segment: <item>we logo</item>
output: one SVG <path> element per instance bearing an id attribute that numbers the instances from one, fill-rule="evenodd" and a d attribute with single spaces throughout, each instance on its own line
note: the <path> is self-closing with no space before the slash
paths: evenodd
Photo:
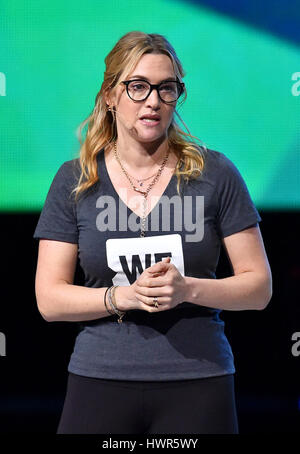
<path id="1" fill-rule="evenodd" d="M 126 255 L 120 256 L 119 257 L 122 269 L 131 285 L 137 279 L 138 275 L 142 274 L 145 269 L 151 266 L 166 257 L 172 257 L 172 252 L 162 252 L 164 253 L 145 254 L 144 260 L 141 260 L 140 256 L 137 254 L 127 258 Z M 152 261 L 154 256 L 154 262 Z"/>
<path id="2" fill-rule="evenodd" d="M 165 235 L 137 238 L 111 239 L 107 240 L 106 245 L 107 258 L 109 268 L 113 270 L 116 274 L 112 280 L 114 285 L 118 285 L 122 286 L 131 285 L 142 274 L 144 270 L 166 257 L 171 257 L 171 261 L 177 268 L 180 273 L 184 276 L 184 262 L 181 236 L 178 234 Z"/>

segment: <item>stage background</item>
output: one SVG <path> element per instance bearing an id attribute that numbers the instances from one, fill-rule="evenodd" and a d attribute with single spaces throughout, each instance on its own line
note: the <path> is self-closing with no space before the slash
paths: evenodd
<path id="1" fill-rule="evenodd" d="M 244 178 L 262 218 L 260 225 L 273 274 L 274 292 L 271 302 L 265 311 L 222 312 L 227 334 L 234 352 L 237 370 L 236 381 L 241 433 L 294 432 L 299 428 L 300 403 L 299 374 L 300 357 L 292 354 L 293 334 L 300 331 L 299 289 L 300 267 L 299 263 L 300 157 L 300 1 L 295 1 L 198 1 L 84 1 L 12 1 L 0 1 L 0 218 L 2 235 L 2 301 L 0 309 L 0 331 L 6 339 L 5 355 L 0 356 L 0 431 L 55 432 L 63 402 L 68 363 L 77 330 L 75 323 L 46 323 L 37 311 L 34 292 L 34 279 L 38 245 L 32 238 L 41 208 L 54 175 L 64 161 L 77 157 L 79 148 L 75 129 L 91 112 L 103 79 L 104 58 L 121 36 L 132 30 L 163 34 L 174 46 L 186 72 L 185 80 L 188 96 L 179 113 L 193 135 L 197 136 L 207 147 L 223 152 L 236 164 Z M 223 252 L 219 266 L 218 277 L 230 275 L 229 265 Z M 81 271 L 77 269 L 77 281 L 81 282 Z"/>

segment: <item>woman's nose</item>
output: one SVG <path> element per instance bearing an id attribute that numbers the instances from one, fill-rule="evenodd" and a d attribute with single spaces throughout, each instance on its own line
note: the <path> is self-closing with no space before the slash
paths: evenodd
<path id="1" fill-rule="evenodd" d="M 159 106 L 161 102 L 160 97 L 159 99 L 158 91 L 155 89 L 154 88 L 146 100 L 146 104 L 153 106 Z"/>

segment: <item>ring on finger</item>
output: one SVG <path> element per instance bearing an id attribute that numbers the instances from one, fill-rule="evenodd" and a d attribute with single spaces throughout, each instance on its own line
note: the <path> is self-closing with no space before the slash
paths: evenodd
<path id="1" fill-rule="evenodd" d="M 158 301 L 158 298 L 156 297 L 154 297 L 153 300 L 154 305 L 157 309 L 159 305 Z"/>

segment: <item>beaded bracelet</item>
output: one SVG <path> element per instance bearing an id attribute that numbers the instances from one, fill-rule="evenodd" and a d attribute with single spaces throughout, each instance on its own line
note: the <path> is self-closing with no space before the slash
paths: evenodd
<path id="1" fill-rule="evenodd" d="M 110 315 L 114 315 L 115 314 L 114 312 L 110 312 L 110 311 L 107 306 L 106 296 L 109 289 L 109 287 L 108 287 L 105 292 L 104 297 L 104 304 L 107 311 Z"/>
<path id="2" fill-rule="evenodd" d="M 119 316 L 118 323 L 121 323 L 122 321 L 122 317 L 127 313 L 124 311 L 122 311 L 117 308 L 116 304 L 115 295 L 115 291 L 118 286 L 113 286 L 111 289 L 110 293 L 109 291 L 109 300 L 111 304 L 111 306 L 117 315 Z"/>
<path id="3" fill-rule="evenodd" d="M 118 323 L 122 323 L 122 318 L 126 313 L 126 311 L 120 311 L 116 306 L 116 304 L 114 296 L 115 290 L 117 286 L 113 286 L 108 289 L 108 299 L 111 307 L 115 314 L 116 314 L 119 316 Z"/>

